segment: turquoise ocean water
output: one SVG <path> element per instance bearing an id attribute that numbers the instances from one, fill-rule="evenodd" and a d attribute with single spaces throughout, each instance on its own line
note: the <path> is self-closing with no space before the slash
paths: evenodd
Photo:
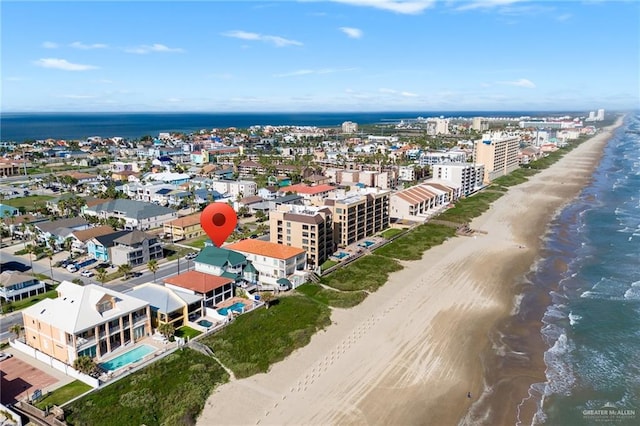
<path id="1" fill-rule="evenodd" d="M 640 114 L 627 115 L 624 125 L 617 130 L 605 149 L 604 155 L 591 183 L 578 198 L 556 218 L 547 236 L 543 259 L 528 279 L 532 285 L 549 289 L 551 302 L 543 316 L 542 337 L 548 348 L 544 354 L 546 369 L 546 382 L 533 384 L 529 394 L 541 401 L 533 424 L 564 425 L 640 425 Z M 553 268 L 559 259 L 568 266 L 565 270 Z"/>

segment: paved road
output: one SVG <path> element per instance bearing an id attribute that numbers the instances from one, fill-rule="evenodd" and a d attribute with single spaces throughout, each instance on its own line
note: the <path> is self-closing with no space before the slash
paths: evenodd
<path id="1" fill-rule="evenodd" d="M 9 314 L 0 318 L 0 341 L 6 341 L 10 337 L 15 337 L 15 335 L 8 331 L 13 325 L 18 324 L 23 325 L 21 312 L 15 312 L 10 314 Z"/>

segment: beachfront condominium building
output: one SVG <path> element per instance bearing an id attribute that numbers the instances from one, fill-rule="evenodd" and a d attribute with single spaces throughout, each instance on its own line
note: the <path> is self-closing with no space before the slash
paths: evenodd
<path id="1" fill-rule="evenodd" d="M 390 214 L 392 218 L 422 221 L 427 219 L 436 213 L 456 199 L 459 192 L 459 188 L 453 188 L 443 184 L 435 182 L 425 182 L 392 194 L 390 200 Z"/>
<path id="2" fill-rule="evenodd" d="M 507 175 L 519 167 L 519 161 L 518 157 L 520 142 L 519 136 L 505 134 L 505 133 L 485 134 L 482 139 L 476 142 L 474 152 L 475 164 L 484 164 L 484 172 L 483 183 L 488 184 L 498 177 Z"/>
<path id="3" fill-rule="evenodd" d="M 298 248 L 256 239 L 245 239 L 226 246 L 224 248 L 240 253 L 246 257 L 258 272 L 260 284 L 263 286 L 279 287 L 294 288 L 304 283 L 307 275 L 305 271 L 307 267 L 305 250 Z"/>
<path id="4" fill-rule="evenodd" d="M 270 242 L 300 248 L 306 251 L 308 267 L 315 269 L 327 260 L 335 250 L 332 222 L 333 223 L 331 208 L 325 207 L 316 207 L 284 204 L 269 212 L 270 230 Z"/>
<path id="5" fill-rule="evenodd" d="M 354 122 L 348 121 L 346 121 L 342 123 L 342 133 L 349 134 L 356 133 L 358 130 L 358 124 Z"/>
<path id="6" fill-rule="evenodd" d="M 488 119 L 480 117 L 474 117 L 472 120 L 472 129 L 481 132 L 489 130 L 489 123 Z"/>
<path id="7" fill-rule="evenodd" d="M 104 287 L 93 285 L 78 285 L 64 280 L 56 289 L 58 297 L 54 299 L 46 298 L 22 311 L 25 334 L 25 344 L 66 364 L 72 364 L 77 357 L 84 356 L 99 359 L 126 345 L 138 341 L 151 334 L 150 308 L 147 302 Z"/>
<path id="8" fill-rule="evenodd" d="M 333 198 L 325 200 L 325 205 L 332 209 L 333 217 L 334 239 L 338 247 L 345 247 L 387 228 L 390 222 L 389 207 L 390 191 L 373 188 L 362 188 L 353 191 L 341 194 Z"/>
<path id="9" fill-rule="evenodd" d="M 427 135 L 444 135 L 449 134 L 449 120 L 441 118 L 429 118 L 426 122 L 426 129 Z"/>
<path id="10" fill-rule="evenodd" d="M 455 186 L 459 187 L 461 191 L 461 196 L 467 196 L 482 187 L 484 174 L 484 164 L 460 163 L 445 163 L 432 166 L 432 178 L 451 182 Z"/>

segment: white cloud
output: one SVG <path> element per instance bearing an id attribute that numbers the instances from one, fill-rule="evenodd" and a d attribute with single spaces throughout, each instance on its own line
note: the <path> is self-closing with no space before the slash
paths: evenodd
<path id="1" fill-rule="evenodd" d="M 520 79 L 512 81 L 503 81 L 499 83 L 501 84 L 526 88 L 535 88 L 536 86 L 534 83 L 527 79 L 522 78 L 524 79 Z"/>
<path id="2" fill-rule="evenodd" d="M 46 41 L 42 43 L 42 47 L 45 48 L 50 49 L 54 49 L 59 47 L 60 46 L 56 43 L 48 41 Z"/>
<path id="3" fill-rule="evenodd" d="M 572 15 L 570 13 L 566 13 L 555 17 L 556 20 L 561 22 L 566 21 L 570 19 L 571 19 Z"/>
<path id="4" fill-rule="evenodd" d="M 408 1 L 404 0 L 332 0 L 330 1 L 358 6 L 370 7 L 402 14 L 419 14 L 434 4 L 436 0 L 412 0 Z"/>
<path id="5" fill-rule="evenodd" d="M 52 58 L 45 58 L 34 61 L 35 65 L 45 68 L 50 68 L 63 70 L 70 71 L 84 71 L 93 69 L 97 69 L 98 67 L 91 65 L 71 63 L 64 59 Z"/>
<path id="6" fill-rule="evenodd" d="M 378 91 L 381 93 L 395 94 L 399 93 L 395 90 L 386 88 L 380 88 Z"/>
<path id="7" fill-rule="evenodd" d="M 400 94 L 405 97 L 416 97 L 419 95 L 411 92 L 404 91 L 400 93 Z"/>
<path id="8" fill-rule="evenodd" d="M 184 52 L 183 48 L 171 48 L 165 45 L 156 43 L 151 45 L 141 45 L 136 47 L 130 48 L 125 49 L 125 52 L 129 53 L 142 54 L 146 54 L 154 52 L 169 52 L 167 53 L 176 52 Z"/>
<path id="9" fill-rule="evenodd" d="M 416 97 L 419 95 L 414 93 L 406 91 L 400 91 L 392 89 L 386 88 L 379 88 L 378 91 L 380 93 L 395 95 L 405 97 Z"/>
<path id="10" fill-rule="evenodd" d="M 105 44 L 98 43 L 92 44 L 85 44 L 77 41 L 72 43 L 69 46 L 73 48 L 85 50 L 96 49 L 101 49 L 109 47 Z"/>
<path id="11" fill-rule="evenodd" d="M 358 29 L 359 28 L 345 27 L 340 27 L 340 30 L 350 38 L 359 39 L 363 36 L 363 34 L 362 30 Z"/>
<path id="12" fill-rule="evenodd" d="M 248 32 L 240 30 L 236 30 L 227 32 L 220 34 L 226 37 L 235 38 L 245 40 L 257 41 L 261 41 L 275 45 L 276 47 L 295 46 L 302 46 L 303 43 L 295 40 L 283 38 L 284 37 L 269 35 L 265 35 L 257 33 Z"/>

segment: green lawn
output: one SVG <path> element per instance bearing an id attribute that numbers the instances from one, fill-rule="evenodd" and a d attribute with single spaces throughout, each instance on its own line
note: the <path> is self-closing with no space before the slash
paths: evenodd
<path id="1" fill-rule="evenodd" d="M 402 269 L 402 266 L 396 261 L 392 259 L 372 254 L 363 257 L 321 279 L 321 282 L 326 285 L 342 291 L 356 291 L 361 290 L 374 291 L 386 283 L 389 273 Z"/>
<path id="2" fill-rule="evenodd" d="M 343 292 L 325 288 L 320 285 L 312 283 L 307 283 L 296 288 L 296 291 L 322 304 L 338 308 L 349 308 L 360 304 L 367 296 L 367 292 L 363 291 L 353 291 Z"/>
<path id="3" fill-rule="evenodd" d="M 192 328 L 188 326 L 182 326 L 175 331 L 175 337 L 181 337 L 189 340 L 203 333 L 199 331 Z"/>
<path id="4" fill-rule="evenodd" d="M 44 411 L 46 407 L 48 407 L 55 405 L 59 406 L 87 392 L 92 389 L 92 387 L 78 380 L 76 380 L 53 391 L 37 401 L 34 405 Z"/>
<path id="5" fill-rule="evenodd" d="M 53 199 L 53 196 L 39 195 L 29 195 L 31 196 L 10 199 L 8 200 L 3 200 L 3 204 L 5 204 L 17 208 L 24 208 L 28 212 L 37 210 L 39 207 L 43 207 L 46 205 L 46 201 Z"/>
<path id="6" fill-rule="evenodd" d="M 338 264 L 340 262 L 329 259 L 328 258 L 321 266 L 321 270 L 324 271 Z"/>
<path id="7" fill-rule="evenodd" d="M 132 374 L 100 390 L 91 393 L 65 407 L 66 422 L 70 425 L 100 426 L 125 425 L 193 425 L 213 389 L 220 384 L 228 381 L 228 375 L 214 359 L 187 348 L 179 350 L 139 371 Z"/>
<path id="8" fill-rule="evenodd" d="M 199 237 L 185 243 L 185 245 L 200 249 L 203 249 L 206 241 L 210 241 L 210 238 L 206 235 Z"/>
<path id="9" fill-rule="evenodd" d="M 57 297 L 57 292 L 54 288 L 43 293 L 27 298 L 13 302 L 9 303 L 3 302 L 3 311 L 6 310 L 9 312 L 21 310 L 33 305 L 44 299 L 48 298 L 53 299 Z"/>
<path id="10" fill-rule="evenodd" d="M 175 260 L 179 258 L 183 258 L 187 253 L 198 252 L 195 250 L 186 248 L 170 244 L 164 245 L 164 252 L 165 258 L 169 261 Z"/>
<path id="11" fill-rule="evenodd" d="M 330 325 L 330 311 L 328 307 L 303 296 L 293 295 L 281 298 L 268 309 L 263 308 L 238 316 L 234 322 L 216 334 L 202 338 L 200 342 L 209 346 L 224 365 L 231 369 L 238 378 L 247 377 L 258 373 L 267 372 L 272 364 L 283 359 L 296 349 L 307 345 L 314 333 Z"/>
<path id="12" fill-rule="evenodd" d="M 401 233 L 405 232 L 405 230 L 404 229 L 390 228 L 380 233 L 381 237 L 382 237 L 388 240 Z"/>
<path id="13" fill-rule="evenodd" d="M 388 244 L 374 251 L 376 255 L 402 260 L 418 260 L 422 258 L 424 251 L 434 246 L 441 244 L 449 238 L 455 236 L 455 229 L 447 226 L 427 223 L 419 226 Z"/>

